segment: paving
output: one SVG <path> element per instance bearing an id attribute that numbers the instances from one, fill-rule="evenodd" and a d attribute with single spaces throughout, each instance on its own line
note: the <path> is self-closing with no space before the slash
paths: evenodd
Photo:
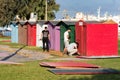
<path id="1" fill-rule="evenodd" d="M 8 46 L 4 45 L 0 45 L 0 61 L 5 61 L 18 62 L 24 62 L 29 61 L 40 60 L 47 59 L 53 57 L 53 56 L 48 53 L 39 52 L 30 50 L 26 50 L 22 49 L 21 50 L 13 48 L 11 48 Z"/>
<path id="2" fill-rule="evenodd" d="M 76 58 L 75 56 L 71 57 L 67 56 L 69 57 L 57 58 L 52 58 L 49 60 L 55 60 L 62 61 L 60 60 L 72 61 L 77 61 L 84 60 L 88 60 L 88 59 L 84 59 Z M 90 60 L 91 59 L 89 59 L 89 60 Z"/>
<path id="3" fill-rule="evenodd" d="M 76 61 L 79 60 L 77 61 L 82 60 L 86 60 L 88 59 L 83 59 L 77 58 L 74 56 L 69 56 L 65 55 L 61 57 L 60 55 L 60 57 L 51 55 L 49 52 L 40 52 L 31 50 L 27 50 L 20 48 L 21 49 L 16 48 L 18 49 L 14 48 L 10 48 L 9 46 L 5 45 L 0 45 L 0 61 L 4 61 L 19 62 L 25 62 L 29 61 L 42 60 L 46 59 L 53 60 L 61 60 L 59 61 L 64 60 L 72 60 Z M 52 53 L 56 54 L 57 52 L 56 53 L 54 52 Z"/>

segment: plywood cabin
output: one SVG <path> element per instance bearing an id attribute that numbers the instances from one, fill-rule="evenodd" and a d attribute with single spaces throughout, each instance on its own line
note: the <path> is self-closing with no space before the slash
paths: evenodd
<path id="1" fill-rule="evenodd" d="M 77 22 L 73 21 L 62 21 L 58 22 L 59 23 L 55 26 L 60 26 L 60 51 L 63 51 L 64 47 L 64 33 L 69 27 L 71 29 L 70 36 L 71 37 L 70 42 L 71 43 L 75 41 L 75 23 Z"/>
<path id="2" fill-rule="evenodd" d="M 84 21 L 81 20 L 77 22 L 76 25 L 75 29 L 76 31 L 75 30 L 76 36 L 76 40 L 79 44 L 79 51 L 81 56 L 117 56 L 118 54 L 118 27 L 117 23 L 111 23 L 113 24 L 107 23 L 96 22 Z"/>
<path id="3" fill-rule="evenodd" d="M 28 29 L 27 25 L 27 21 L 20 21 L 18 25 L 18 42 L 19 44 L 28 45 L 28 41 L 27 43 L 28 39 L 27 27 Z"/>
<path id="4" fill-rule="evenodd" d="M 11 42 L 14 43 L 18 43 L 18 22 L 14 22 L 16 21 L 12 22 L 11 23 L 10 25 L 12 30 L 11 33 Z"/>
<path id="5" fill-rule="evenodd" d="M 39 20 L 38 22 L 37 20 L 36 27 L 36 45 L 37 47 L 41 47 L 42 49 L 43 45 L 42 40 L 40 40 L 42 32 L 43 29 L 44 31 L 44 27 L 48 25 L 45 25 L 45 22 L 47 22 L 43 20 Z"/>
<path id="6" fill-rule="evenodd" d="M 50 48 L 51 50 L 55 50 L 55 47 L 59 46 L 59 44 L 58 46 L 59 42 L 57 43 L 55 42 L 60 40 L 58 40 L 59 38 L 58 39 L 59 34 L 56 30 L 56 28 L 55 28 L 57 23 L 59 22 L 57 21 L 48 21 L 44 23 L 47 25 L 48 25 L 48 29 L 50 33 Z M 57 40 L 56 38 L 57 36 Z"/>
<path id="7" fill-rule="evenodd" d="M 36 21 L 28 21 L 27 24 L 27 28 L 28 26 L 27 31 L 28 37 L 27 35 L 28 39 L 27 41 L 28 43 L 27 42 L 28 46 L 36 46 Z"/>
<path id="8" fill-rule="evenodd" d="M 55 35 L 55 39 L 54 46 L 55 44 L 54 49 L 56 51 L 60 51 L 60 26 L 55 25 L 54 32 Z"/>

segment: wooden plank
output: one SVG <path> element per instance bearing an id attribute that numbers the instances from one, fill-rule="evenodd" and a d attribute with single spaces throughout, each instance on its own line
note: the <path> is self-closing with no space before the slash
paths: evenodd
<path id="1" fill-rule="evenodd" d="M 23 63 L 19 63 L 6 61 L 0 61 L 0 64 L 4 64 L 15 65 L 23 65 Z"/>
<path id="2" fill-rule="evenodd" d="M 96 74 L 120 74 L 120 71 L 113 69 L 111 69 L 107 68 L 109 69 L 98 68 L 96 69 L 49 69 L 49 71 L 55 74 L 64 75 L 62 74 L 67 75 L 65 74 L 70 75 L 78 75 L 76 74 L 80 75 L 79 74 L 83 75 Z"/>
<path id="3" fill-rule="evenodd" d="M 76 56 L 76 58 L 80 58 L 87 59 L 103 59 L 116 58 L 120 58 L 120 56 Z"/>
<path id="4" fill-rule="evenodd" d="M 53 67 L 79 67 L 92 68 L 99 68 L 101 67 L 93 64 L 89 64 L 84 62 L 80 62 L 70 61 L 65 61 L 63 62 L 44 62 L 40 63 L 40 66 Z"/>

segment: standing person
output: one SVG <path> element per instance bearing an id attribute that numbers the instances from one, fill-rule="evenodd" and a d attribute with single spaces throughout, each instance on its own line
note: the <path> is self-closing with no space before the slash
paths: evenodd
<path id="1" fill-rule="evenodd" d="M 46 26 L 45 28 L 46 29 L 42 31 L 42 37 L 43 47 L 43 51 L 47 50 L 49 53 L 49 45 L 50 35 L 48 30 Z"/>
<path id="2" fill-rule="evenodd" d="M 70 40 L 70 37 L 69 32 L 71 32 L 71 29 L 69 28 L 68 27 L 67 31 L 64 32 L 64 47 L 65 45 L 64 51 L 66 49 L 69 44 Z"/>

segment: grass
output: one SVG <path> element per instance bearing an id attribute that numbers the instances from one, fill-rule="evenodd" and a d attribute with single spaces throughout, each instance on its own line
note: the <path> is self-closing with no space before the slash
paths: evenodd
<path id="1" fill-rule="evenodd" d="M 8 42 L 4 42 L 1 40 L 10 40 L 10 37 L 0 37 L 0 44 L 3 45 L 7 45 L 12 48 L 20 48 L 24 46 L 25 46 L 24 49 L 29 50 L 38 51 L 42 51 L 42 48 L 41 47 L 31 46 L 27 46 L 20 44 Z M 51 55 L 58 56 L 62 56 L 61 52 L 57 51 L 57 52 L 52 50 L 50 51 Z M 57 54 L 56 55 L 56 53 L 57 53 Z"/>
<path id="2" fill-rule="evenodd" d="M 37 51 L 41 51 L 42 49 L 43 48 L 32 46 L 26 46 L 22 44 L 13 43 L 9 42 L 4 42 L 1 40 L 10 40 L 10 37 L 0 37 L 0 44 L 3 45 L 7 45 L 11 47 L 12 48 L 19 48 L 23 46 L 25 46 L 24 49 Z"/>
<path id="3" fill-rule="evenodd" d="M 120 39 L 118 42 L 118 52 L 120 56 Z"/>
<path id="4" fill-rule="evenodd" d="M 26 63 L 22 66 L 8 65 L 0 65 L 0 80 L 63 80 L 61 79 L 66 80 L 120 80 L 120 78 L 119 74 L 113 74 L 97 75 L 56 75 L 48 71 L 47 68 L 41 67 L 39 66 L 39 62 L 43 62 L 41 61 L 34 61 L 32 62 L 24 62 Z M 120 66 L 119 68 L 120 64 L 119 63 L 120 59 L 99 59 L 95 60 L 89 60 L 85 62 L 87 62 L 99 65 L 106 68 L 113 68 L 119 70 L 120 70 Z M 44 59 L 43 61 L 45 61 Z"/>
<path id="5" fill-rule="evenodd" d="M 47 68 L 39 66 L 39 62 L 48 61 L 52 61 L 48 59 L 49 60 L 33 61 L 29 62 L 25 62 L 24 65 L 20 66 L 16 65 L 6 65 L 0 64 L 0 80 L 120 80 L 120 78 L 119 74 L 109 74 L 93 75 L 56 75 L 48 71 Z M 112 68 L 120 71 L 120 58 L 115 58 L 117 59 L 96 59 L 88 60 L 84 60 L 84 62 L 95 64 L 103 67 L 104 68 Z M 8 42 L 9 44 L 7 45 L 14 47 L 19 47 L 24 45 L 12 44 Z M 26 49 L 29 48 L 27 49 L 31 49 L 35 50 L 34 49 L 33 47 L 26 47 Z M 119 42 L 119 54 L 120 52 L 120 40 Z M 5 43 L 1 43 L 5 45 L 7 44 Z M 57 55 L 56 57 L 58 57 Z M 36 48 L 35 49 L 36 51 Z M 83 63 L 83 60 L 82 61 Z"/>
<path id="6" fill-rule="evenodd" d="M 3 36 L 1 37 L 0 35 L 0 40 L 10 40 L 11 37 Z"/>

